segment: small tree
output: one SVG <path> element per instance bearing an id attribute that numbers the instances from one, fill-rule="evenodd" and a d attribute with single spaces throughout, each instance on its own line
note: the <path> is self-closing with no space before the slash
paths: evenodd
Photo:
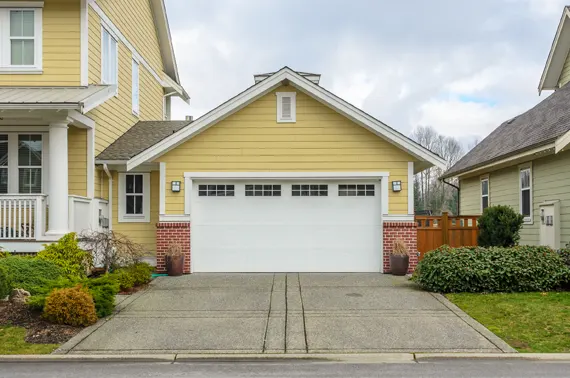
<path id="1" fill-rule="evenodd" d="M 145 255 L 143 245 L 134 242 L 125 235 L 111 231 L 97 232 L 99 231 L 85 231 L 79 235 L 79 241 L 84 249 L 88 250 L 92 255 L 95 266 L 103 266 L 107 273 L 112 269 L 116 269 L 122 266 L 130 265 L 136 262 Z"/>
<path id="2" fill-rule="evenodd" d="M 496 246 L 499 247 L 510 247 L 518 244 L 520 237 L 519 233 L 523 223 L 524 219 L 523 215 L 516 213 L 510 206 L 497 205 L 486 208 L 478 221 L 479 232 L 478 241 L 479 246 L 486 247 Z"/>

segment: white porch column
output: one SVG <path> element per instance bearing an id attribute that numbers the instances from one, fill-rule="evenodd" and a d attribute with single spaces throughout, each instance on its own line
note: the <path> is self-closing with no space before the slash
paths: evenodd
<path id="1" fill-rule="evenodd" d="M 49 124 L 49 157 L 48 161 L 50 174 L 48 187 L 49 215 L 49 221 L 47 235 L 58 237 L 63 235 L 69 232 L 68 215 L 68 121 L 56 121 Z"/>

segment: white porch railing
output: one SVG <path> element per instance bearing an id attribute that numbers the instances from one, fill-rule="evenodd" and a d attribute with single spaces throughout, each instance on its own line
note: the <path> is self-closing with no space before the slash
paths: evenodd
<path id="1" fill-rule="evenodd" d="M 46 228 L 46 195 L 29 195 L 12 194 L 8 195 L 0 195 L 0 240 L 34 240 L 44 235 Z"/>

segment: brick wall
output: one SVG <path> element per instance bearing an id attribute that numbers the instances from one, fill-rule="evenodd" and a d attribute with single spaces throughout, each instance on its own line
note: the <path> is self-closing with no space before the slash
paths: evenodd
<path id="1" fill-rule="evenodd" d="M 408 273 L 412 273 L 414 270 L 418 262 L 417 249 L 417 227 L 416 223 L 410 222 L 385 222 L 383 226 L 383 261 L 384 273 L 390 273 L 390 263 L 389 258 L 392 250 L 394 241 L 401 238 L 405 243 L 410 253 L 409 266 Z"/>
<path id="2" fill-rule="evenodd" d="M 161 222 L 156 225 L 157 229 L 156 242 L 156 269 L 158 273 L 166 273 L 166 267 L 165 254 L 168 248 L 171 243 L 178 243 L 186 251 L 184 266 L 184 273 L 190 273 L 190 222 Z"/>

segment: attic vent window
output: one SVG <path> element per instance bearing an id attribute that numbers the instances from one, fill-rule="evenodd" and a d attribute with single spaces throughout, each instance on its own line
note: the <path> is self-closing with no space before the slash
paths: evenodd
<path id="1" fill-rule="evenodd" d="M 292 123 L 296 122 L 296 92 L 277 92 L 277 123 Z"/>

